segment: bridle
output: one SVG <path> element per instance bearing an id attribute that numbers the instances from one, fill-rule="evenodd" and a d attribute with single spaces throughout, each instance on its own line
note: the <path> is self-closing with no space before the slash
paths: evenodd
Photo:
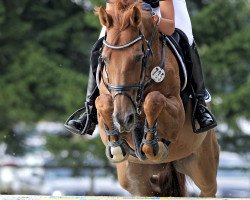
<path id="1" fill-rule="evenodd" d="M 119 50 L 130 47 L 136 43 L 140 41 L 142 41 L 142 46 L 143 56 L 141 66 L 141 70 L 140 79 L 138 83 L 130 84 L 119 85 L 113 84 L 109 82 L 107 70 L 106 71 L 107 78 L 107 82 L 103 81 L 105 86 L 111 94 L 114 93 L 112 94 L 113 102 L 118 95 L 123 95 L 130 99 L 137 113 L 140 114 L 141 110 L 141 108 L 144 98 L 144 92 L 146 88 L 151 81 L 151 79 L 150 78 L 146 80 L 145 79 L 146 69 L 149 65 L 148 60 L 149 60 L 149 56 L 152 55 L 152 46 L 153 40 L 158 30 L 157 31 L 157 26 L 154 26 L 154 28 L 149 40 L 146 39 L 143 33 L 139 29 L 139 34 L 136 38 L 125 44 L 121 45 L 113 45 L 106 41 L 106 35 L 103 41 L 103 45 L 108 48 L 115 50 Z M 135 101 L 128 93 L 128 91 L 137 91 L 137 96 Z M 105 66 L 103 58 L 100 56 L 99 60 L 99 64 L 98 67 L 99 67 L 101 71 L 104 65 Z M 145 51 L 145 49 L 145 42 L 147 47 Z M 97 80 L 98 84 L 99 86 L 99 80 L 98 82 Z"/>

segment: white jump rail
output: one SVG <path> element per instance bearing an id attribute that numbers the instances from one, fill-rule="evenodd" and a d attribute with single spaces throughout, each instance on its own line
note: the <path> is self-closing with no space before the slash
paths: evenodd
<path id="1" fill-rule="evenodd" d="M 0 195 L 0 200 L 135 200 L 133 199 L 140 200 L 177 200 L 181 199 L 186 200 L 196 200 L 198 199 L 207 200 L 250 200 L 250 196 L 249 198 L 206 198 L 186 197 L 129 197 L 109 196 L 49 196 L 29 195 Z"/>

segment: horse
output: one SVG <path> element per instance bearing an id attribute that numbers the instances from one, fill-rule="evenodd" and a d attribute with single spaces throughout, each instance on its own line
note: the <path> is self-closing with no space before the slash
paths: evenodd
<path id="1" fill-rule="evenodd" d="M 175 57 L 168 47 L 163 44 L 161 35 L 154 24 L 150 13 L 141 9 L 140 2 L 128 0 L 112 0 L 111 8 L 107 9 L 101 7 L 95 8 L 101 24 L 106 27 L 106 35 L 103 41 L 97 72 L 97 80 L 100 93 L 95 102 L 97 110 L 101 139 L 106 147 L 106 154 L 110 161 L 116 165 L 118 180 L 121 186 L 133 195 L 140 196 L 188 196 L 186 188 L 186 176 L 190 177 L 199 188 L 201 197 L 215 197 L 217 189 L 216 180 L 219 156 L 219 147 L 214 129 L 196 135 L 193 131 L 191 122 L 192 104 L 190 100 L 185 110 L 180 95 L 180 80 L 178 63 Z"/>

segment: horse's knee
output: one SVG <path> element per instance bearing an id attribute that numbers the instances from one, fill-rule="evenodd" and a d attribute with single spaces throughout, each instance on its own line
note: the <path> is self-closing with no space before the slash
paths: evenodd
<path id="1" fill-rule="evenodd" d="M 165 98 L 160 92 L 156 91 L 155 91 L 148 94 L 145 99 L 144 106 L 144 110 L 146 114 L 151 115 L 159 115 L 159 113 L 162 109 L 165 103 Z"/>
<path id="2" fill-rule="evenodd" d="M 98 96 L 95 102 L 96 108 L 98 112 L 98 115 L 100 115 L 105 118 L 111 116 L 113 112 L 113 103 L 111 95 L 101 94 L 103 95 Z"/>
<path id="3" fill-rule="evenodd" d="M 113 103 L 111 95 L 107 95 L 103 94 L 98 97 L 97 98 L 95 102 L 96 107 L 98 115 L 98 120 L 103 119 L 106 125 L 108 125 L 110 127 L 112 126 L 112 122 L 111 118 L 113 111 Z"/>
<path id="4" fill-rule="evenodd" d="M 96 99 L 95 103 L 97 110 L 107 111 L 113 109 L 113 103 L 111 95 L 105 94 L 101 94 L 103 95 L 98 96 Z"/>

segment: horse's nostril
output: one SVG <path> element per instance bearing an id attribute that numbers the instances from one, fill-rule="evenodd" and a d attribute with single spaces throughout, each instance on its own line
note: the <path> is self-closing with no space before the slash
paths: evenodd
<path id="1" fill-rule="evenodd" d="M 135 123 L 134 122 L 134 114 L 131 114 L 127 116 L 127 120 L 126 120 L 128 125 Z"/>
<path id="2" fill-rule="evenodd" d="M 118 113 L 114 113 L 113 116 L 113 121 L 115 126 L 119 131 L 120 132 L 129 131 L 133 125 L 135 120 L 135 115 L 133 113 L 123 116 L 122 115 Z"/>

